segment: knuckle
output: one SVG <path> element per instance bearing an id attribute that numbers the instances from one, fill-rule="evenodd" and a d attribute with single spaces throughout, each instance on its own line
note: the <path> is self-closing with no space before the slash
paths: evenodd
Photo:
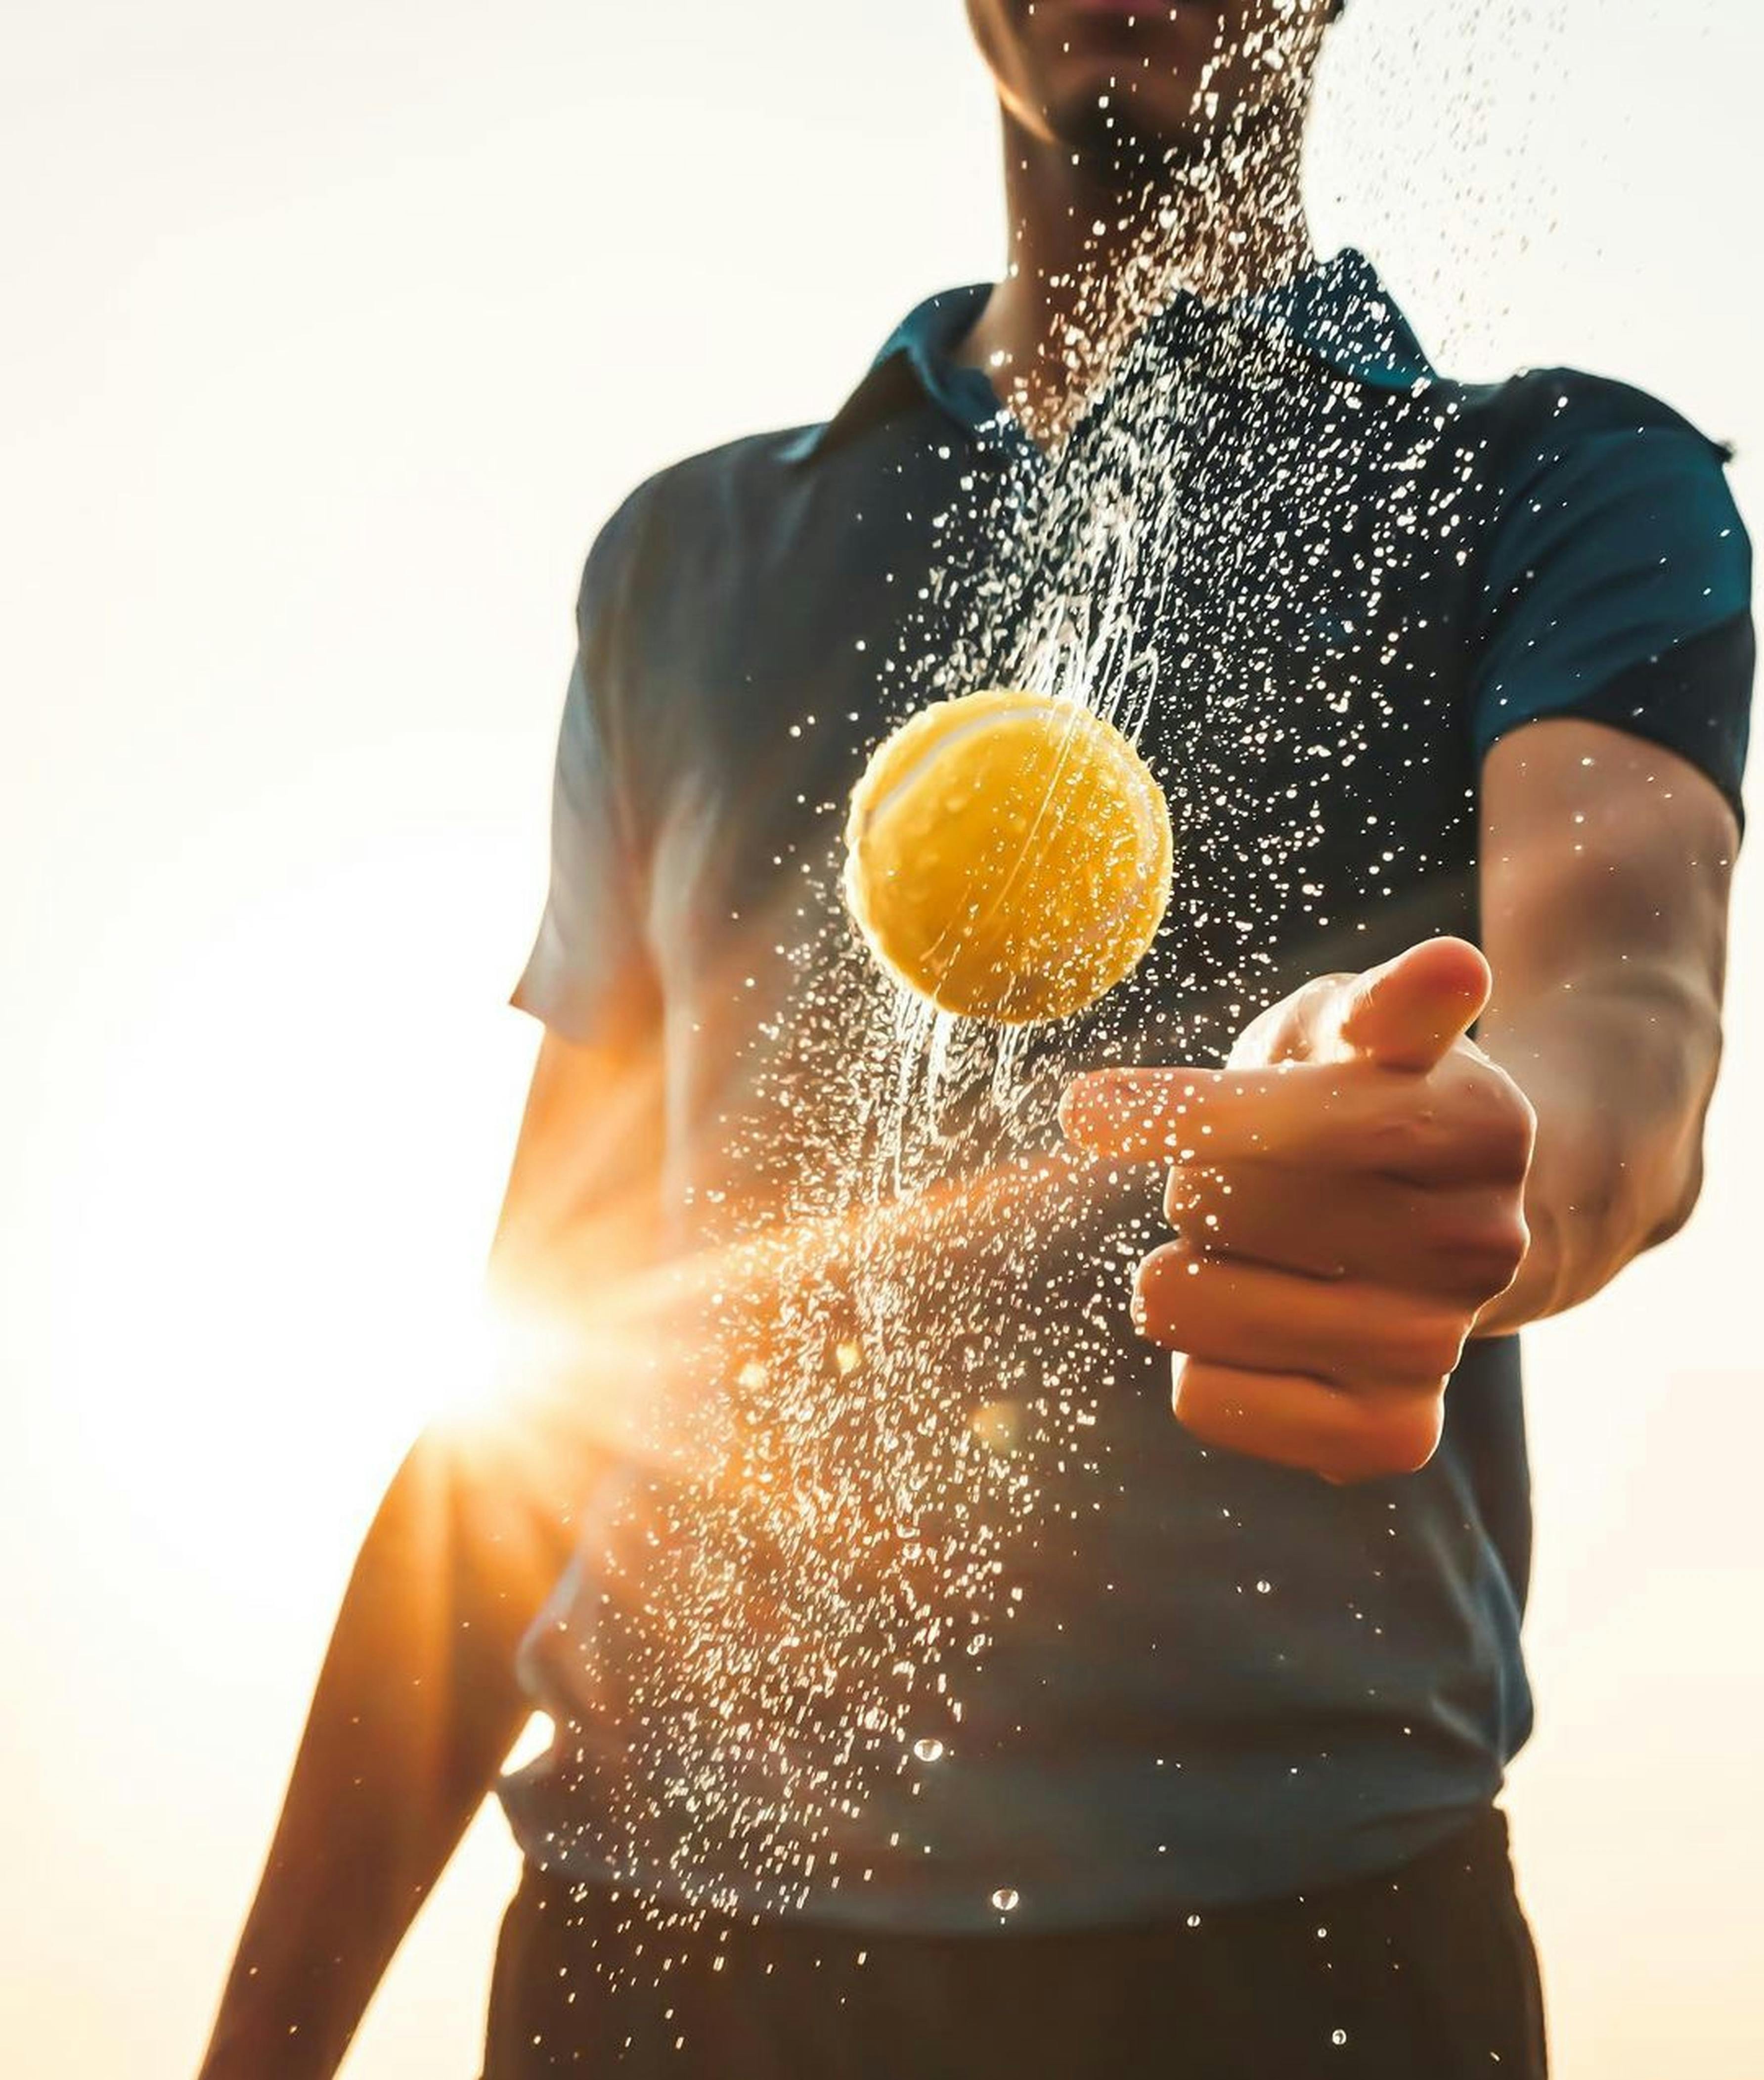
<path id="1" fill-rule="evenodd" d="M 1467 1084 L 1468 1116 L 1464 1131 L 1474 1147 L 1479 1166 L 1489 1175 L 1503 1179 L 1522 1180 L 1529 1168 L 1535 1140 L 1536 1123 L 1535 1110 L 1515 1084 L 1502 1071 L 1490 1064 L 1482 1067 Z"/>
<path id="2" fill-rule="evenodd" d="M 1418 1472 L 1429 1462 L 1438 1446 L 1443 1424 L 1443 1395 L 1408 1395 L 1386 1402 L 1363 1403 L 1336 1478 L 1354 1482 L 1396 1477 Z"/>
<path id="3" fill-rule="evenodd" d="M 1393 1107 L 1368 1130 L 1376 1163 L 1392 1172 L 1511 1183 L 1522 1182 L 1529 1168 L 1536 1134 L 1536 1113 L 1509 1077 L 1492 1066 L 1475 1065 L 1429 1090 L 1424 1087 Z"/>
<path id="4" fill-rule="evenodd" d="M 1432 1239 L 1432 1252 L 1448 1291 L 1474 1300 L 1484 1299 L 1505 1289 L 1518 1271 L 1529 1247 L 1529 1232 L 1519 1207 L 1515 1203 L 1444 1222 Z"/>
<path id="5" fill-rule="evenodd" d="M 1441 1138 L 1435 1113 L 1431 1110 L 1409 1101 L 1389 1109 L 1368 1123 L 1366 1131 L 1366 1154 L 1376 1168 L 1400 1176 L 1425 1167 L 1437 1150 Z"/>
<path id="6" fill-rule="evenodd" d="M 1458 1363 L 1469 1324 L 1464 1315 L 1455 1310 L 1448 1314 L 1414 1310 L 1387 1327 L 1381 1342 L 1385 1372 L 1394 1382 L 1406 1386 L 1435 1385 L 1443 1381 Z"/>
<path id="7" fill-rule="evenodd" d="M 1515 1091 L 1511 1101 L 1502 1105 L 1494 1115 L 1485 1139 L 1490 1158 L 1498 1175 L 1517 1180 L 1523 1178 L 1529 1168 L 1535 1141 L 1536 1117 L 1529 1104 Z"/>
<path id="8" fill-rule="evenodd" d="M 1500 1291 L 1511 1283 L 1523 1261 L 1530 1247 L 1530 1232 L 1521 1209 L 1516 1205 L 1491 1220 L 1482 1246 L 1480 1263 L 1494 1283 L 1493 1290 Z"/>

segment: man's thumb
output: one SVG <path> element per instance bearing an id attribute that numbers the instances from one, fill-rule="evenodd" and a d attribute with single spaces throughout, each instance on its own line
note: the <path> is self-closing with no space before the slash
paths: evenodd
<path id="1" fill-rule="evenodd" d="M 1480 1014 L 1487 1003 L 1492 984 L 1491 971 L 1481 952 L 1464 940 L 1447 937 L 1421 941 L 1386 963 L 1365 971 L 1347 987 L 1339 1032 L 1346 1047 L 1387 1067 L 1425 1071 L 1438 1062 Z"/>

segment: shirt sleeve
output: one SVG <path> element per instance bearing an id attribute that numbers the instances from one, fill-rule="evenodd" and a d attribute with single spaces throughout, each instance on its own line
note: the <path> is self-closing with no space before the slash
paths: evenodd
<path id="1" fill-rule="evenodd" d="M 1544 717 L 1578 717 L 1614 727 L 1664 745 L 1702 770 L 1740 815 L 1754 660 L 1749 542 L 1726 481 L 1728 451 L 1659 402 L 1623 386 L 1556 372 L 1524 380 L 1543 408 L 1541 431 L 1524 438 L 1482 571 L 1471 724 L 1479 757 L 1511 728 Z"/>
<path id="2" fill-rule="evenodd" d="M 576 656 L 568 681 L 557 745 L 552 793 L 550 884 L 535 941 L 510 1001 L 569 1041 L 583 1045 L 629 1046 L 652 1027 L 656 1013 L 656 992 L 646 932 L 643 843 L 630 811 L 613 697 L 622 685 L 614 637 L 619 616 L 617 585 L 609 573 L 614 530 L 608 529 L 589 556 L 578 602 Z"/>

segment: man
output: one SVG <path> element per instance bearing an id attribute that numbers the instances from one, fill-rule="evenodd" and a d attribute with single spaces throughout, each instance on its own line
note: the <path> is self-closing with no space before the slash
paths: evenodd
<path id="1" fill-rule="evenodd" d="M 559 753 L 550 904 L 517 999 L 547 1025 L 494 1256 L 501 1289 L 576 1326 L 578 1347 L 499 1428 L 422 1443 L 392 1486 L 352 1580 L 203 2071 L 210 2079 L 332 2073 L 383 1969 L 535 1703 L 556 1722 L 551 1751 L 502 1786 L 528 1864 L 497 1957 L 486 2079 L 605 2066 L 683 2074 L 1541 2074 L 1539 1981 L 1493 1800 L 1531 1715 L 1518 1642 L 1530 1535 L 1515 1328 L 1582 1300 L 1688 1215 L 1718 1050 L 1724 920 L 1752 661 L 1747 549 L 1714 447 L 1652 399 L 1569 373 L 1473 390 L 1439 378 L 1364 260 L 1311 255 L 1298 191 L 1299 145 L 1327 0 L 1198 0 L 1143 16 L 1105 0 L 969 0 L 1003 109 L 1011 261 L 1003 281 L 921 305 L 827 425 L 739 442 L 664 472 L 627 501 L 589 556 Z M 1174 802 L 1181 850 L 1173 919 L 1146 967 L 1091 1019 L 1011 1043 L 957 1025 L 926 1046 L 856 951 L 834 895 L 840 807 L 874 743 L 927 697 L 1026 673 L 1125 715 Z"/>

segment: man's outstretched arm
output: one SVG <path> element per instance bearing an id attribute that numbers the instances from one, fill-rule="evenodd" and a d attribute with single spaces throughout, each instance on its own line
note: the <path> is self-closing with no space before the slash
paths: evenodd
<path id="1" fill-rule="evenodd" d="M 426 1432 L 397 1471 L 363 1543 L 333 1633 L 272 1844 L 220 2004 L 200 2080 L 315 2080 L 333 2074 L 394 1952 L 488 1790 L 529 1710 L 514 1675 L 515 1648 L 569 1556 L 572 1516 L 593 1474 L 593 1424 L 525 1420 L 506 1417 Z M 492 1285 L 509 1309 L 587 1298 L 587 1266 L 604 1282 L 643 1257 L 649 1244 L 642 1190 L 647 1113 L 641 1080 L 626 1065 L 547 1034 L 534 1078 L 491 1262 Z"/>
<path id="2" fill-rule="evenodd" d="M 1431 940 L 1365 975 L 1322 976 L 1263 1013 L 1239 1038 L 1227 1068 L 1105 1071 L 1076 1080 L 1064 1102 L 1067 1132 L 1097 1155 L 1169 1163 L 1167 1210 L 1177 1235 L 1141 1264 L 1134 1304 L 1144 1333 L 1175 1352 L 1175 1413 L 1201 1440 L 1347 1482 L 1413 1470 L 1429 1457 L 1440 1436 L 1446 1384 L 1469 1335 L 1498 1333 L 1585 1298 L 1686 1218 L 1701 1180 L 1701 1131 L 1718 1062 L 1728 882 L 1737 837 L 1733 811 L 1709 779 L 1674 754 L 1589 721 L 1535 722 L 1494 746 L 1483 770 L 1482 955 L 1460 941 Z"/>
<path id="3" fill-rule="evenodd" d="M 1531 723 L 1496 744 L 1485 764 L 1481 853 L 1482 937 L 1497 978 L 1480 1043 L 1523 1089 L 1537 1112 L 1537 1138 L 1524 1201 L 1531 1243 L 1513 1284 L 1478 1315 L 1474 1334 L 1499 1334 L 1575 1305 L 1596 1292 L 1636 1256 L 1678 1231 L 1701 1189 L 1703 1128 L 1720 1061 L 1728 888 L 1739 836 L 1733 812 L 1709 779 L 1673 753 L 1598 723 L 1566 719 Z"/>

